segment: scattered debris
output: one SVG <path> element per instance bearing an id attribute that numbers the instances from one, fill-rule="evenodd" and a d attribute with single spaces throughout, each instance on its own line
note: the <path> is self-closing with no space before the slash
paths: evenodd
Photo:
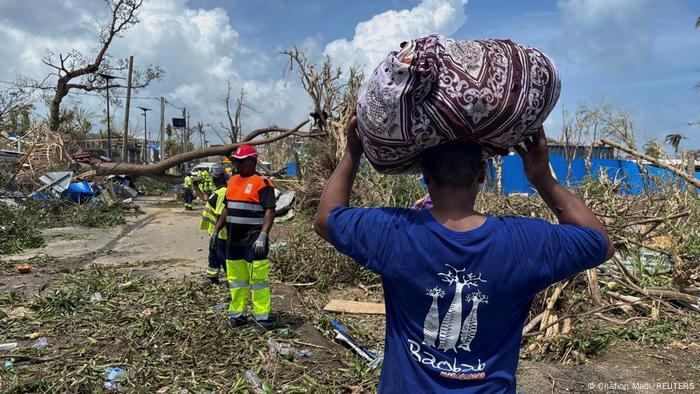
<path id="1" fill-rule="evenodd" d="M 385 314 L 385 305 L 382 303 L 359 302 L 355 301 L 333 299 L 322 309 L 331 312 L 351 313 L 356 314 Z"/>
<path id="2" fill-rule="evenodd" d="M 273 350 L 278 354 L 285 357 L 288 357 L 295 354 L 295 350 L 289 344 L 285 343 L 281 343 L 269 337 L 267 344 L 269 349 Z"/>
<path id="3" fill-rule="evenodd" d="M 16 267 L 17 271 L 21 274 L 26 274 L 30 272 L 32 268 L 33 267 L 29 264 L 25 263 L 20 263 L 22 264 L 17 264 Z"/>
<path id="4" fill-rule="evenodd" d="M 17 342 L 11 342 L 9 343 L 4 343 L 0 344 L 0 351 L 12 350 L 13 349 L 17 348 L 18 345 Z"/>
<path id="5" fill-rule="evenodd" d="M 27 335 L 26 336 L 27 339 L 36 339 L 41 336 L 41 333 L 39 332 L 35 332 Z"/>
<path id="6" fill-rule="evenodd" d="M 100 292 L 96 292 L 91 296 L 90 301 L 93 302 L 102 302 L 103 300 L 102 294 Z"/>
<path id="7" fill-rule="evenodd" d="M 54 195 L 57 197 L 67 190 L 70 185 L 73 176 L 73 172 L 69 171 L 64 171 L 62 172 L 49 172 L 39 177 L 39 179 L 44 185 L 31 194 L 30 197 L 38 194 L 47 188 L 54 192 Z"/>
<path id="8" fill-rule="evenodd" d="M 244 376 L 246 381 L 251 385 L 256 393 L 264 393 L 262 381 L 261 380 L 257 374 L 253 369 L 250 369 L 246 371 Z"/>
<path id="9" fill-rule="evenodd" d="M 291 191 L 280 194 L 276 202 L 276 215 L 279 216 L 286 214 L 290 210 L 296 194 L 294 191 Z"/>
<path id="10" fill-rule="evenodd" d="M 314 356 L 314 354 L 311 350 L 307 349 L 301 349 L 295 353 L 299 357 L 309 357 L 309 358 Z"/>
<path id="11" fill-rule="evenodd" d="M 289 209 L 284 215 L 275 217 L 275 222 L 279 223 L 283 223 L 290 220 L 295 217 L 295 212 L 293 209 Z"/>
<path id="12" fill-rule="evenodd" d="M 376 354 L 362 345 L 360 342 L 353 338 L 348 329 L 342 324 L 336 320 L 332 320 L 331 323 L 334 327 L 333 332 L 336 334 L 335 339 L 353 350 L 359 355 L 368 361 L 370 366 L 374 365 L 376 367 L 378 358 Z"/>
<path id="13" fill-rule="evenodd" d="M 3 362 L 3 366 L 6 371 L 12 371 L 12 370 L 14 366 L 14 359 L 8 359 Z"/>
<path id="14" fill-rule="evenodd" d="M 102 375 L 105 380 L 110 381 L 116 381 L 121 380 L 126 378 L 126 371 L 120 368 L 116 367 L 109 367 L 107 368 L 106 368 Z"/>
<path id="15" fill-rule="evenodd" d="M 48 339 L 45 337 L 40 337 L 32 346 L 32 348 L 37 349 L 43 349 L 47 347 L 49 343 L 48 344 Z"/>

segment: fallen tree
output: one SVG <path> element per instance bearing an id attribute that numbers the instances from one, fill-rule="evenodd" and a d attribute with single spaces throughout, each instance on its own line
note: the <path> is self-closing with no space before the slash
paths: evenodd
<path id="1" fill-rule="evenodd" d="M 211 156 L 227 156 L 240 145 L 263 145 L 278 141 L 293 135 L 299 137 L 310 137 L 323 136 L 324 132 L 300 132 L 301 127 L 308 123 L 307 119 L 291 129 L 283 128 L 276 126 L 255 130 L 249 133 L 241 142 L 193 150 L 175 155 L 164 160 L 150 165 L 135 164 L 123 162 L 106 162 L 89 167 L 97 176 L 116 175 L 124 175 L 145 176 L 171 183 L 178 183 L 182 181 L 182 176 L 165 174 L 167 170 L 186 162 Z M 282 134 L 258 140 L 254 140 L 257 137 L 277 132 Z"/>
<path id="2" fill-rule="evenodd" d="M 700 189 L 700 181 L 689 175 L 684 171 L 672 165 L 665 163 L 658 159 L 638 151 L 619 143 L 605 139 L 601 139 L 602 143 L 623 151 L 633 156 L 649 162 L 655 166 L 669 171 L 675 175 L 683 179 L 697 189 Z"/>

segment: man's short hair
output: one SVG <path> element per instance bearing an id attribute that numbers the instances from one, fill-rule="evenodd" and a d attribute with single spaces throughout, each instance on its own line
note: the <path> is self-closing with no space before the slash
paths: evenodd
<path id="1" fill-rule="evenodd" d="M 481 169 L 482 163 L 482 150 L 480 145 L 474 142 L 454 141 L 441 144 L 428 149 L 423 153 L 421 165 L 423 173 L 437 186 L 441 187 L 446 186 L 450 187 L 463 188 L 469 187 L 476 181 Z"/>

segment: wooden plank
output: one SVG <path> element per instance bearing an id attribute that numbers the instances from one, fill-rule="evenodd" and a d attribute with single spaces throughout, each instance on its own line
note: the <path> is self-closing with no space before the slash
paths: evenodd
<path id="1" fill-rule="evenodd" d="M 324 308 L 325 311 L 359 314 L 385 314 L 385 305 L 382 303 L 359 302 L 355 301 L 332 299 Z"/>

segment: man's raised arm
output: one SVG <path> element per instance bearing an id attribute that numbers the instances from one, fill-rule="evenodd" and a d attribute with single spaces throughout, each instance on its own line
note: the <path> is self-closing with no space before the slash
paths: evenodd
<path id="1" fill-rule="evenodd" d="M 606 238 L 608 245 L 606 255 L 606 260 L 612 257 L 614 253 L 614 247 L 604 226 L 587 205 L 575 195 L 562 186 L 552 175 L 550 170 L 547 143 L 544 130 L 541 126 L 536 139 L 526 152 L 516 147 L 522 158 L 526 175 L 544 201 L 556 216 L 560 224 L 571 224 L 596 229 Z"/>
<path id="2" fill-rule="evenodd" d="M 330 242 L 328 227 L 328 219 L 331 212 L 338 206 L 347 206 L 349 203 L 351 191 L 363 151 L 361 143 L 356 133 L 357 120 L 354 115 L 348 122 L 346 126 L 347 138 L 347 144 L 346 149 L 337 167 L 329 179 L 321 196 L 318 208 L 314 221 L 314 230 L 324 239 Z"/>

